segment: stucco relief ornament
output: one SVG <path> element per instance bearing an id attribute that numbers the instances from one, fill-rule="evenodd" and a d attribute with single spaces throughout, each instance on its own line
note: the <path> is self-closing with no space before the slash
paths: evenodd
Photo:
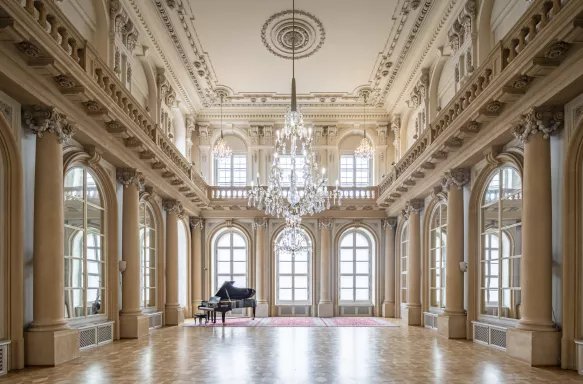
<path id="1" fill-rule="evenodd" d="M 470 179 L 470 170 L 466 168 L 455 168 L 445 172 L 444 177 L 442 181 L 442 186 L 444 190 L 448 191 L 452 187 L 456 187 L 460 190 Z"/>
<path id="2" fill-rule="evenodd" d="M 564 114 L 561 108 L 534 108 L 521 116 L 521 121 L 513 128 L 512 133 L 520 140 L 524 143 L 526 143 L 531 135 L 538 134 L 542 134 L 543 138 L 547 139 L 555 132 L 562 127 L 564 120 Z"/>
<path id="3" fill-rule="evenodd" d="M 23 114 L 23 120 L 26 125 L 38 138 L 42 138 L 46 132 L 57 134 L 58 142 L 62 144 L 65 143 L 75 134 L 76 130 L 75 126 L 67 122 L 65 114 L 58 113 L 54 107 L 33 106 L 24 109 Z"/>
<path id="4" fill-rule="evenodd" d="M 393 217 L 391 217 L 382 220 L 382 228 L 385 229 L 389 228 L 392 230 L 394 230 L 396 226 L 397 222 L 397 219 Z"/>
<path id="5" fill-rule="evenodd" d="M 117 170 L 117 179 L 126 189 L 129 185 L 134 184 L 140 189 L 144 186 L 145 182 L 145 178 L 142 173 L 138 172 L 135 168 L 121 168 Z"/>
<path id="6" fill-rule="evenodd" d="M 191 218 L 190 221 L 190 225 L 192 229 L 195 229 L 200 228 L 200 229 L 204 228 L 204 219 L 198 218 Z"/>
<path id="7" fill-rule="evenodd" d="M 167 200 L 163 201 L 163 207 L 165 211 L 169 213 L 174 212 L 176 212 L 179 217 L 181 217 L 184 215 L 184 211 L 182 203 L 180 201 L 172 200 Z"/>
<path id="8" fill-rule="evenodd" d="M 406 207 L 405 210 L 407 214 L 407 217 L 411 215 L 412 213 L 419 214 L 422 210 L 424 206 L 424 204 L 423 200 L 417 199 L 415 200 L 411 200 L 406 203 Z"/>

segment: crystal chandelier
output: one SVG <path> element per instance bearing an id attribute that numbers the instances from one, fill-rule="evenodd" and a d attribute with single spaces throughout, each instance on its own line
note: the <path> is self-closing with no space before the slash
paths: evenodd
<path id="1" fill-rule="evenodd" d="M 302 216 L 314 214 L 330 208 L 331 204 L 341 204 L 341 197 L 337 181 L 335 190 L 328 192 L 328 181 L 325 174 L 325 169 L 319 170 L 315 154 L 312 148 L 312 131 L 304 126 L 302 114 L 297 106 L 295 75 L 295 39 L 292 43 L 292 82 L 291 105 L 286 111 L 283 130 L 276 132 L 275 152 L 267 186 L 261 186 L 257 177 L 257 187 L 251 181 L 251 189 L 248 194 L 248 205 L 264 211 L 267 215 L 286 218 L 286 229 L 299 227 Z M 289 156 L 290 164 L 289 170 L 282 166 L 281 155 Z M 294 1 L 292 27 L 295 33 L 295 3 Z"/>
<path id="2" fill-rule="evenodd" d="M 223 135 L 223 113 L 222 109 L 223 99 L 223 94 L 220 94 L 221 105 L 220 103 L 221 111 L 220 110 L 221 117 L 221 123 L 220 127 L 221 131 L 220 138 L 216 142 L 212 152 L 214 157 L 218 159 L 225 159 L 231 157 L 232 151 L 228 146 L 225 141 Z"/>
<path id="3" fill-rule="evenodd" d="M 308 251 L 311 249 L 304 235 L 299 231 L 301 231 L 298 226 L 291 226 L 287 225 L 284 229 L 275 245 L 275 251 L 277 252 L 288 253 L 292 255 L 292 258 L 297 253 Z"/>
<path id="4" fill-rule="evenodd" d="M 355 151 L 355 156 L 362 159 L 367 161 L 371 159 L 374 153 L 374 149 L 371 144 L 371 143 L 366 137 L 366 132 L 365 128 L 366 120 L 366 106 L 368 93 L 366 91 L 363 95 L 364 99 L 364 115 L 363 132 L 364 136 L 360 143 L 359 147 Z"/>

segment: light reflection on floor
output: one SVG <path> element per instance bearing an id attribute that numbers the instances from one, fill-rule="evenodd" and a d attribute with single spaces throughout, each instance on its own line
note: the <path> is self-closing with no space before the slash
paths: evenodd
<path id="1" fill-rule="evenodd" d="M 54 368 L 35 368 L 13 373 L 0 379 L 2 383 L 148 383 L 358 383 L 385 382 L 420 383 L 537 383 L 583 382 L 583 377 L 574 372 L 557 369 L 536 369 L 509 358 L 506 353 L 465 341 L 446 340 L 437 336 L 435 331 L 418 327 L 334 327 L 303 328 L 299 327 L 210 328 L 200 327 L 170 327 L 153 331 L 148 338 L 123 341 L 84 352 L 81 358 Z"/>

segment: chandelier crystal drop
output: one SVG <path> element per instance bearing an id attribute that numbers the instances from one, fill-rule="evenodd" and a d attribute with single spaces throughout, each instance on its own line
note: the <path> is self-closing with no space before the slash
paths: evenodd
<path id="1" fill-rule="evenodd" d="M 312 129 L 305 127 L 302 113 L 297 107 L 295 72 L 295 41 L 292 41 L 292 80 L 291 103 L 284 116 L 284 127 L 276 132 L 275 151 L 269 176 L 267 186 L 260 185 L 259 174 L 257 176 L 257 186 L 251 181 L 251 188 L 248 194 L 248 205 L 264 211 L 268 215 L 286 218 L 285 239 L 287 245 L 286 252 L 301 248 L 301 244 L 294 239 L 302 237 L 299 233 L 299 228 L 302 216 L 311 215 L 331 208 L 331 205 L 340 205 L 342 196 L 337 181 L 335 190 L 329 190 L 325 169 L 319 169 L 315 152 L 312 147 L 313 142 Z M 295 28 L 295 1 L 293 11 L 293 28 Z M 282 163 L 282 156 L 286 159 L 286 167 Z"/>
<path id="2" fill-rule="evenodd" d="M 292 255 L 292 258 L 297 253 L 308 251 L 311 250 L 305 236 L 301 232 L 298 226 L 286 226 L 283 230 L 278 240 L 275 245 L 275 251 L 282 253 L 288 253 Z"/>
<path id="3" fill-rule="evenodd" d="M 220 95 L 221 105 L 220 103 L 221 109 L 221 123 L 220 130 L 221 128 L 220 138 L 216 142 L 212 152 L 215 159 L 225 159 L 231 157 L 232 151 L 224 139 L 223 134 L 223 113 L 222 109 L 223 99 L 223 94 Z"/>
<path id="4" fill-rule="evenodd" d="M 363 98 L 364 96 L 364 113 L 363 132 L 364 136 L 360 143 L 359 147 L 355 151 L 355 156 L 364 160 L 368 161 L 373 157 L 374 153 L 374 149 L 371 144 L 370 140 L 367 139 L 366 134 L 366 106 L 368 93 L 364 93 Z"/>

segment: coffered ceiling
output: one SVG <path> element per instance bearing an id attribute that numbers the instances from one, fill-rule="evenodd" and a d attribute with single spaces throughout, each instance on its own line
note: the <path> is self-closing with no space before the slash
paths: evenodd
<path id="1" fill-rule="evenodd" d="M 141 7 L 143 13 L 155 12 L 157 20 L 153 35 L 162 34 L 160 51 L 177 63 L 175 80 L 189 85 L 182 84 L 183 93 L 200 113 L 217 105 L 217 94 L 224 93 L 226 108 L 282 108 L 289 104 L 292 62 L 289 58 L 292 38 L 291 19 L 291 0 L 149 0 L 146 7 Z M 299 102 L 303 107 L 335 110 L 362 105 L 361 90 L 371 90 L 369 102 L 378 113 L 391 110 L 392 105 L 400 100 L 399 91 L 393 88 L 401 82 L 405 86 L 418 69 L 419 65 L 406 66 L 408 61 L 415 62 L 410 56 L 416 45 L 423 47 L 445 10 L 450 10 L 457 0 L 296 0 L 296 38 L 299 42 L 296 70 Z"/>

